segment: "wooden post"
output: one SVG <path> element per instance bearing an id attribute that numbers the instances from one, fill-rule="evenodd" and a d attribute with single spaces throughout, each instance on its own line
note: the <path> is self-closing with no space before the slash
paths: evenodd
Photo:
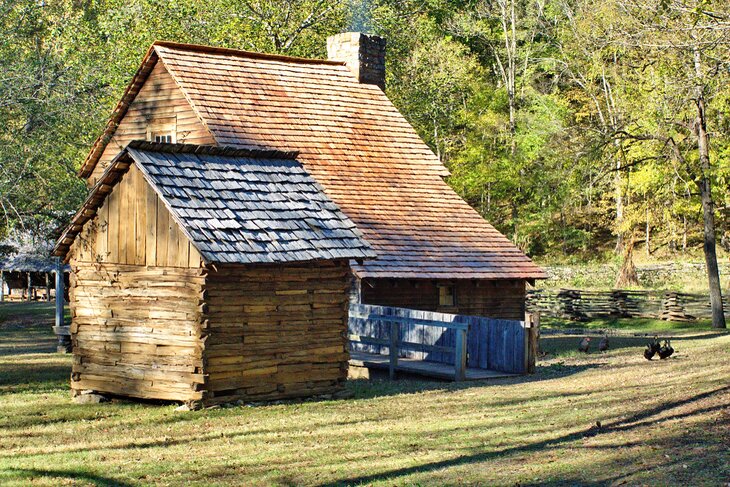
<path id="1" fill-rule="evenodd" d="M 467 329 L 455 329 L 456 334 L 455 357 L 455 373 L 454 380 L 458 382 L 466 380 L 466 363 L 467 357 L 466 353 L 467 349 Z"/>
<path id="2" fill-rule="evenodd" d="M 5 284 L 4 275 L 4 271 L 0 269 L 0 302 L 4 302 L 4 292 Z"/>
<path id="3" fill-rule="evenodd" d="M 64 295 L 64 281 L 63 264 L 59 257 L 56 258 L 55 283 L 56 288 L 55 305 L 55 324 L 54 331 L 58 338 L 57 353 L 68 353 L 72 351 L 70 332 L 69 327 L 64 326 L 64 306 L 65 302 Z"/>
<path id="4" fill-rule="evenodd" d="M 535 371 L 537 357 L 539 350 L 539 340 L 540 318 L 539 313 L 526 313 L 525 318 L 526 335 L 525 350 L 525 373 L 534 373 Z"/>
<path id="5" fill-rule="evenodd" d="M 353 274 L 351 277 L 352 278 L 351 285 L 349 300 L 350 304 L 361 304 L 361 280 Z"/>
<path id="6" fill-rule="evenodd" d="M 31 300 L 31 292 L 32 288 L 31 281 L 31 273 L 29 272 L 27 272 L 27 301 L 30 302 Z"/>
<path id="7" fill-rule="evenodd" d="M 55 312 L 55 326 L 60 327 L 64 326 L 64 284 L 63 265 L 59 257 L 56 257 L 55 284 L 55 291 L 56 295 L 55 300 L 56 307 Z"/>
<path id="8" fill-rule="evenodd" d="M 45 272 L 46 296 L 46 301 L 49 302 L 51 301 L 50 290 L 51 289 L 50 284 L 50 279 L 49 272 Z"/>
<path id="9" fill-rule="evenodd" d="M 398 363 L 398 342 L 399 326 L 397 322 L 394 321 L 390 322 L 389 345 L 389 375 L 391 380 L 395 378 L 395 374 Z"/>

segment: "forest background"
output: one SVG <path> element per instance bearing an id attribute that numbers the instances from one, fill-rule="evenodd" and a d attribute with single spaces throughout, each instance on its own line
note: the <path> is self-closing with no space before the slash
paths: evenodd
<path id="1" fill-rule="evenodd" d="M 76 172 L 152 41 L 159 39 L 310 57 L 326 57 L 326 36 L 355 29 L 387 38 L 387 94 L 452 173 L 448 181 L 476 210 L 540 263 L 617 262 L 632 257 L 647 260 L 700 259 L 707 262 L 712 289 L 712 255 L 716 248 L 722 261 L 730 247 L 730 5 L 724 0 L 220 0 L 0 0 L 0 241 L 40 244 L 52 240 L 85 198 L 86 189 Z"/>

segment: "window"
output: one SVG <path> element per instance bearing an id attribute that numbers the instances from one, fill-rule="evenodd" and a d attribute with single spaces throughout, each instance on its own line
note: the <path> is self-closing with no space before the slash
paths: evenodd
<path id="1" fill-rule="evenodd" d="M 173 143 L 173 139 L 172 134 L 161 134 L 155 133 L 154 136 L 154 142 L 159 143 Z"/>
<path id="2" fill-rule="evenodd" d="M 454 286 L 446 285 L 439 285 L 439 306 L 455 306 L 455 299 Z"/>
<path id="3" fill-rule="evenodd" d="M 165 117 L 167 118 L 154 119 L 149 122 L 147 129 L 147 140 L 156 143 L 176 143 L 177 123 L 176 117 Z"/>

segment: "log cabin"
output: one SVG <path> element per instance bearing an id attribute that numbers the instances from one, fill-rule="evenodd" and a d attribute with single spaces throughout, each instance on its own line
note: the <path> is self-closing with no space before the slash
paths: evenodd
<path id="1" fill-rule="evenodd" d="M 80 175 L 92 186 L 112 159 L 130 140 L 139 139 L 299 152 L 299 159 L 328 195 L 360 229 L 379 257 L 354 266 L 353 299 L 364 303 L 503 318 L 520 319 L 524 318 L 526 285 L 547 275 L 450 188 L 445 179 L 450 173 L 385 95 L 385 40 L 376 36 L 350 32 L 331 36 L 327 41 L 328 60 L 307 59 L 158 41 L 151 46 L 106 126 L 81 167 Z"/>
<path id="2" fill-rule="evenodd" d="M 351 271 L 350 301 L 434 311 L 514 319 L 524 318 L 526 286 L 546 274 L 452 190 L 445 180 L 450 173 L 385 95 L 385 41 L 377 36 L 345 32 L 328 38 L 328 59 L 310 59 L 159 41 L 151 46 L 81 168 L 80 174 L 100 195 L 108 190 L 109 169 L 133 141 L 235 150 L 249 150 L 283 154 L 296 152 L 296 161 L 355 227 L 374 254 L 348 259 L 327 260 L 344 273 Z M 140 269 L 142 247 L 130 248 L 129 229 L 121 222 L 105 222 L 118 233 L 96 251 L 115 256 L 92 267 L 76 265 L 76 309 L 85 306 L 110 312 L 100 301 L 112 295 L 100 271 L 119 277 L 122 286 L 137 286 Z M 159 249 L 152 271 L 177 290 L 180 282 L 188 283 L 178 291 L 197 295 L 218 276 L 216 260 L 208 260 L 192 239 L 181 239 L 185 232 L 171 225 L 166 250 Z M 226 342 L 229 353 L 210 369 L 202 370 L 200 344 L 187 345 L 195 357 L 184 373 L 187 382 L 208 380 L 236 393 L 256 398 L 257 391 L 225 380 L 243 373 L 251 360 L 261 360 L 261 369 L 275 375 L 279 369 L 267 358 L 237 355 L 241 350 Z M 90 217 L 89 227 L 98 228 L 96 211 L 110 211 L 102 207 L 77 220 L 55 250 L 73 262 L 91 262 L 100 256 L 87 256 L 75 240 L 84 238 L 80 222 Z M 228 330 L 247 322 L 239 303 L 225 305 L 215 314 L 228 320 Z M 195 335 L 201 324 L 200 310 L 191 307 L 186 313 L 185 324 Z M 253 290 L 272 285 L 265 279 L 252 277 L 251 283 L 237 277 L 240 289 Z M 273 297 L 260 311 L 262 323 L 283 304 Z M 151 307 L 143 313 L 184 313 L 166 308 L 160 299 L 158 311 Z M 277 382 L 266 380 L 262 396 L 273 397 L 280 393 L 266 388 Z M 83 338 L 79 330 L 77 360 L 83 360 Z M 278 325 L 299 332 L 296 322 L 277 321 Z M 77 389 L 99 387 L 89 380 L 77 385 Z M 293 368 L 291 374 L 306 376 L 305 368 Z M 76 310 L 77 330 L 86 324 Z M 164 344 L 152 341 L 144 351 Z M 214 307 L 204 299 L 195 306 Z M 84 364 L 77 364 L 74 374 L 80 374 Z M 225 375 L 205 378 L 214 372 Z M 175 252 L 172 241 L 181 245 Z M 247 259 L 240 255 L 238 266 Z M 291 353 L 285 346 L 280 354 Z M 209 242 L 216 243 L 214 231 Z"/>
<path id="3" fill-rule="evenodd" d="M 329 393 L 340 388 L 347 375 L 346 326 L 351 274 L 349 262 L 371 258 L 375 255 L 355 226 L 328 197 L 294 157 L 295 153 L 134 141 L 110 162 L 57 244 L 56 253 L 70 261 L 73 271 L 70 289 L 71 329 L 74 357 L 71 384 L 74 395 L 86 391 L 143 398 L 183 401 L 193 406 L 254 399 L 270 399 Z"/>

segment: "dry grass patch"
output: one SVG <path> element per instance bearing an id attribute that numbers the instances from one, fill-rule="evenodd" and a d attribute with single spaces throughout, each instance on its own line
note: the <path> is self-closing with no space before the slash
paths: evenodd
<path id="1" fill-rule="evenodd" d="M 721 485 L 730 480 L 730 383 L 730 335 L 697 334 L 675 343 L 678 353 L 671 360 L 647 362 L 641 357 L 641 343 L 605 353 L 554 358 L 542 362 L 536 375 L 525 378 L 459 385 L 448 383 L 408 381 L 352 381 L 348 386 L 353 399 L 217 409 L 183 413 L 174 412 L 174 405 L 125 402 L 88 406 L 71 404 L 67 384 L 71 357 L 20 349 L 0 347 L 0 485 L 231 485 L 376 485 L 513 484 L 567 485 L 584 484 Z M 46 333 L 44 328 L 0 328 L 2 342 L 21 342 L 25 333 Z"/>

